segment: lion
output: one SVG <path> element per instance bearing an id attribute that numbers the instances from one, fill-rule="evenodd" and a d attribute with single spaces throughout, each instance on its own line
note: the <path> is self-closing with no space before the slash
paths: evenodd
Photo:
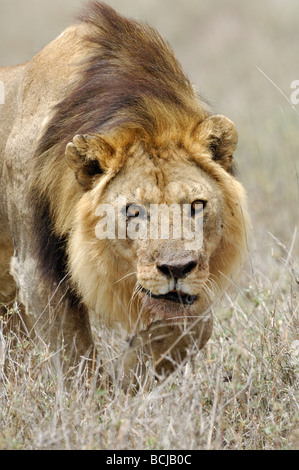
<path id="1" fill-rule="evenodd" d="M 157 377 L 169 373 L 183 360 L 192 344 L 202 349 L 212 334 L 213 321 L 212 306 L 233 282 L 246 257 L 249 222 L 245 190 L 237 180 L 233 156 L 238 138 L 234 123 L 225 116 L 212 114 L 204 100 L 198 96 L 170 47 L 152 27 L 122 16 L 105 4 L 92 1 L 76 22 L 27 63 L 0 70 L 0 79 L 5 85 L 5 104 L 0 106 L 1 203 L 1 265 L 0 284 L 1 302 L 7 305 L 14 304 L 15 315 L 20 315 L 27 334 L 34 334 L 60 358 L 72 364 L 95 356 L 95 338 L 105 325 L 111 329 L 119 327 L 129 335 L 128 345 L 117 365 L 125 377 L 142 372 L 149 360 Z M 188 222 L 188 230 L 182 230 L 184 220 Z"/>

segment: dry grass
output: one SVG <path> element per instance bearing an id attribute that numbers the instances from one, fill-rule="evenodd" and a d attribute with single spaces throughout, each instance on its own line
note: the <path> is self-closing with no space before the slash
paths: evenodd
<path id="1" fill-rule="evenodd" d="M 113 390 L 106 391 L 96 387 L 95 383 L 74 378 L 70 386 L 63 375 L 53 371 L 46 351 L 27 341 L 14 341 L 13 335 L 1 336 L 2 356 L 0 375 L 1 386 L 0 395 L 0 449 L 33 449 L 293 449 L 299 447 L 299 338 L 298 279 L 295 274 L 291 252 L 279 260 L 278 276 L 275 280 L 267 279 L 255 272 L 247 276 L 247 288 L 239 289 L 236 299 L 226 295 L 224 310 L 217 312 L 213 337 L 203 352 L 199 352 L 167 380 L 146 390 L 141 387 L 135 394 L 123 392 L 117 384 Z M 106 356 L 112 355 L 110 342 L 104 345 Z"/>
<path id="2" fill-rule="evenodd" d="M 288 98 L 291 81 L 299 78 L 296 60 L 298 46 L 293 38 L 297 36 L 297 0 L 240 3 L 236 0 L 208 1 L 186 0 L 173 8 L 173 0 L 132 0 L 128 1 L 110 0 L 110 4 L 125 12 L 153 23 L 169 39 L 188 73 L 208 98 L 213 98 L 215 111 L 226 114 L 236 122 L 241 137 L 237 156 L 242 180 L 249 193 L 249 203 L 253 221 L 253 235 L 250 251 L 250 260 L 234 293 L 225 297 L 221 305 L 215 309 L 215 328 L 211 339 L 203 351 L 198 353 L 166 381 L 145 391 L 141 386 L 134 396 L 124 393 L 117 385 L 113 391 L 104 391 L 75 379 L 69 389 L 62 375 L 51 370 L 47 351 L 28 341 L 16 341 L 12 333 L 3 337 L 1 321 L 0 340 L 0 449 L 281 449 L 299 449 L 299 310 L 298 235 L 297 231 L 299 208 L 298 152 L 299 144 L 299 108 L 294 110 L 274 85 L 258 70 L 257 65 Z M 79 2 L 65 2 L 62 11 L 58 0 L 27 0 L 25 14 L 20 0 L 2 4 L 0 40 L 8 45 L 0 51 L 0 63 L 20 61 L 27 58 L 53 35 L 55 27 L 62 29 L 69 22 L 70 13 Z M 22 40 L 15 33 L 10 50 L 8 25 L 13 14 L 17 31 L 22 31 Z M 27 12 L 45 16 L 31 28 Z M 108 342 L 102 346 L 107 357 L 114 355 Z M 40 9 L 29 8 L 29 3 L 34 3 Z"/>

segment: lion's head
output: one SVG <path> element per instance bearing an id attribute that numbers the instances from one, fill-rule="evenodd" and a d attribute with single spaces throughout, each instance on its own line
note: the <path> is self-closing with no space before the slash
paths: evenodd
<path id="1" fill-rule="evenodd" d="M 245 200 L 242 188 L 233 175 L 232 155 L 237 143 L 237 134 L 232 122 L 223 116 L 212 116 L 183 133 L 166 133 L 154 140 L 139 131 L 123 130 L 111 135 L 77 135 L 67 147 L 66 156 L 69 165 L 75 172 L 78 184 L 86 189 L 77 206 L 76 218 L 69 246 L 70 271 L 74 282 L 88 308 L 101 318 L 106 317 L 109 322 L 122 321 L 130 330 L 138 324 L 148 325 L 156 320 L 177 320 L 188 317 L 197 317 L 205 313 L 215 298 L 231 281 L 241 262 L 246 249 L 246 232 L 247 220 Z"/>

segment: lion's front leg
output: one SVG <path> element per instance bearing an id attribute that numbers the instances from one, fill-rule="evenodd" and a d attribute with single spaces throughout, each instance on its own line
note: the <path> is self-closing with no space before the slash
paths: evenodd
<path id="1" fill-rule="evenodd" d="M 93 351 L 93 343 L 87 309 L 74 299 L 70 294 L 67 284 L 63 281 L 59 284 L 53 282 L 40 272 L 38 264 L 33 257 L 29 255 L 22 257 L 20 252 L 11 260 L 11 270 L 17 286 L 18 301 L 27 331 L 30 337 L 36 337 L 48 350 L 55 363 L 67 367 L 78 364 L 82 358 L 92 357 Z"/>
<path id="2" fill-rule="evenodd" d="M 128 350 L 124 352 L 122 359 L 124 382 L 126 388 L 130 383 L 138 381 L 143 383 L 147 380 L 147 376 L 151 368 L 157 378 L 165 377 L 175 370 L 178 364 L 182 363 L 186 358 L 188 350 L 194 346 L 199 350 L 203 348 L 210 337 L 212 332 L 213 324 L 212 314 L 210 313 L 201 320 L 188 320 L 183 324 L 170 324 L 164 321 L 159 321 L 152 323 L 148 329 L 141 331 L 130 339 Z"/>

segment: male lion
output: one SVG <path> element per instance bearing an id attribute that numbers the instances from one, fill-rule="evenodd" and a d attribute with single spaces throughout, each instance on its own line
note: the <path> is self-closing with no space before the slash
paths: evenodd
<path id="1" fill-rule="evenodd" d="M 98 331 L 103 324 L 114 326 L 120 324 L 132 336 L 124 359 L 125 372 L 134 371 L 140 351 L 151 359 L 157 374 L 171 370 L 176 362 L 183 359 L 190 345 L 204 346 L 212 332 L 211 304 L 232 282 L 242 263 L 246 252 L 246 234 L 249 223 L 244 191 L 235 176 L 232 156 L 237 144 L 237 133 L 233 123 L 224 116 L 212 115 L 195 92 L 168 44 L 149 26 L 121 16 L 111 8 L 99 2 L 91 2 L 77 24 L 69 28 L 26 64 L 0 70 L 0 79 L 5 85 L 5 104 L 0 106 L 1 203 L 1 249 L 0 300 L 7 305 L 15 299 L 29 333 L 33 332 L 54 351 L 61 351 L 74 362 L 90 356 L 94 344 L 92 330 Z M 185 208 L 190 228 L 184 232 L 177 208 Z M 157 207 L 156 228 L 152 227 L 152 217 Z M 106 221 L 106 236 L 102 222 Z"/>

